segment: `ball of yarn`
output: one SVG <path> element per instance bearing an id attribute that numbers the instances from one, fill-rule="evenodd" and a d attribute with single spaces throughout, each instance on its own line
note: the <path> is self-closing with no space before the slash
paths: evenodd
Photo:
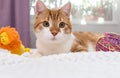
<path id="1" fill-rule="evenodd" d="M 109 52 L 110 51 L 114 52 L 115 51 L 119 51 L 120 53 L 120 35 L 119 35 L 115 33 L 104 33 L 102 37 L 99 38 L 96 44 L 96 51 L 104 51 Z"/>

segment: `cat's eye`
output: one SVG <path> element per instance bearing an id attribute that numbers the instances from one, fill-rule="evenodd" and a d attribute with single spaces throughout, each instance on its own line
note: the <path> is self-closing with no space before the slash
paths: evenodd
<path id="1" fill-rule="evenodd" d="M 49 27 L 49 22 L 48 21 L 44 21 L 43 24 L 44 27 Z"/>
<path id="2" fill-rule="evenodd" d="M 59 24 L 59 28 L 64 28 L 65 27 L 65 23 L 64 22 L 60 22 Z"/>

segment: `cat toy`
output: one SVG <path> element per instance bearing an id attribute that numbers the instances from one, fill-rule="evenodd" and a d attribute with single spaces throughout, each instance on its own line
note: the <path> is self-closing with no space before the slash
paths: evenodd
<path id="1" fill-rule="evenodd" d="M 111 33 L 107 32 L 108 33 L 104 33 L 103 36 L 98 39 L 96 46 L 96 51 L 101 51 L 110 52 L 119 51 L 120 53 L 120 35 L 119 35 L 115 33 Z"/>
<path id="2" fill-rule="evenodd" d="M 16 29 L 9 26 L 5 27 L 2 27 L 0 30 L 0 48 L 9 50 L 10 52 L 10 53 L 14 54 L 21 55 L 25 52 L 30 52 L 30 48 L 25 48 L 24 45 L 23 45 L 21 40 L 20 39 L 19 33 L 16 31 Z"/>

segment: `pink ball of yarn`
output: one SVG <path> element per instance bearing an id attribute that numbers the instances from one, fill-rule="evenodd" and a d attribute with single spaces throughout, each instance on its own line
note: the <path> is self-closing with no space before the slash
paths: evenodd
<path id="1" fill-rule="evenodd" d="M 96 51 L 108 51 L 106 52 L 110 51 L 114 52 L 115 51 L 119 51 L 120 53 L 120 35 L 113 33 L 104 33 L 103 37 L 99 38 L 99 39 L 96 44 Z"/>

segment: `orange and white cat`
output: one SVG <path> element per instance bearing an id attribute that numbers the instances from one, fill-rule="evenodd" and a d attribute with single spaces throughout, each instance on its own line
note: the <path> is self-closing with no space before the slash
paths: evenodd
<path id="1" fill-rule="evenodd" d="M 97 35 L 93 33 L 89 32 L 72 32 L 72 26 L 70 20 L 71 4 L 70 2 L 69 2 L 62 7 L 58 9 L 48 9 L 44 4 L 42 1 L 38 0 L 36 4 L 36 14 L 34 22 L 34 29 L 37 40 L 36 39 L 36 44 L 37 52 L 42 55 L 58 54 L 61 53 L 73 52 L 84 51 L 88 51 L 88 43 L 91 42 L 94 46 L 97 39 Z"/>

